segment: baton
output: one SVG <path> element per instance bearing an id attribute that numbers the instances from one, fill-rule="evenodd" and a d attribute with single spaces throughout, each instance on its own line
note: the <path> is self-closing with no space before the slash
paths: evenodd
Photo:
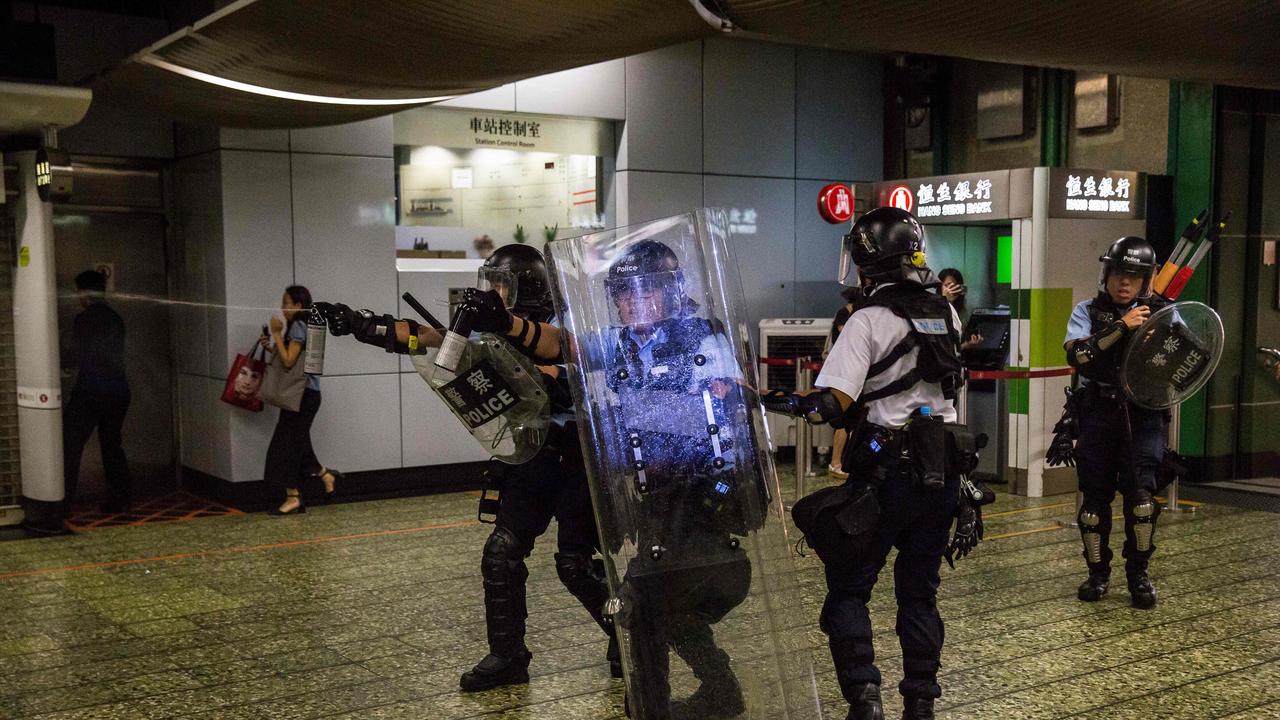
<path id="1" fill-rule="evenodd" d="M 416 312 L 434 329 L 438 331 L 443 331 L 447 328 L 425 308 L 424 308 L 408 290 L 402 294 L 402 299 Z"/>
<path id="2" fill-rule="evenodd" d="M 1215 226 L 1210 229 L 1205 240 L 1197 249 L 1185 266 L 1179 269 L 1162 294 L 1168 300 L 1176 300 L 1191 278 L 1200 262 L 1219 238 L 1231 214 L 1229 210 Z"/>
<path id="3" fill-rule="evenodd" d="M 1195 243 L 1203 229 L 1200 225 L 1207 213 L 1207 209 L 1203 209 L 1191 221 L 1181 234 L 1178 242 L 1152 283 L 1152 290 L 1158 294 L 1162 293 L 1182 266 L 1186 255 Z"/>

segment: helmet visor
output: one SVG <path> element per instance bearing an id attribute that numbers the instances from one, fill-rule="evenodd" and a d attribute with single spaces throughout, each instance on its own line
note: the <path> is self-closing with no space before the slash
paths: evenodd
<path id="1" fill-rule="evenodd" d="M 506 308 L 510 310 L 516 305 L 518 285 L 515 275 L 505 268 L 482 266 L 477 272 L 477 290 L 494 290 L 502 297 Z"/>
<path id="2" fill-rule="evenodd" d="M 680 315 L 682 298 L 681 275 L 679 271 L 663 271 L 654 273 L 610 278 L 606 280 L 606 288 L 616 314 L 614 320 L 621 326 L 643 326 Z"/>
<path id="3" fill-rule="evenodd" d="M 1104 262 L 1099 276 L 1099 290 L 1108 294 L 1115 300 L 1126 302 L 1149 297 L 1155 272 L 1155 267 L 1142 267 L 1130 269 L 1116 266 L 1113 262 Z"/>
<path id="4" fill-rule="evenodd" d="M 860 284 L 854 261 L 853 248 L 853 232 L 843 235 L 838 268 L 837 282 L 849 286 L 856 286 Z"/>

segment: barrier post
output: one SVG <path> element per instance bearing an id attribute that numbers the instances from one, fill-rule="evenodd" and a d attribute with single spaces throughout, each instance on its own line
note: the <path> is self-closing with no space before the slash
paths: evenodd
<path id="1" fill-rule="evenodd" d="M 795 493 L 795 500 L 799 499 L 804 496 L 805 480 L 810 471 L 811 457 L 811 430 L 804 418 L 798 416 L 795 420 L 795 472 L 796 476 Z M 796 358 L 795 375 L 795 392 L 799 393 L 810 388 L 806 384 L 806 372 L 803 366 L 809 358 Z"/>

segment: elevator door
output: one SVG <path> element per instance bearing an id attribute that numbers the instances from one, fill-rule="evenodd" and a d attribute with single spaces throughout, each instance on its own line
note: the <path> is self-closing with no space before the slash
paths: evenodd
<path id="1" fill-rule="evenodd" d="M 129 464 L 135 497 L 164 492 L 174 488 L 172 367 L 168 311 L 166 305 L 142 297 L 162 299 L 168 296 L 164 216 L 154 213 L 81 209 L 69 205 L 55 206 L 54 225 L 60 343 L 64 358 L 74 317 L 83 309 L 75 294 L 74 278 L 81 271 L 105 266 L 111 273 L 106 301 L 123 319 L 126 333 L 125 362 L 132 399 L 123 429 L 123 445 Z M 105 486 L 96 433 L 83 452 L 78 495 L 83 499 L 101 497 Z M 63 383 L 64 397 L 69 393 L 73 379 L 64 370 Z"/>

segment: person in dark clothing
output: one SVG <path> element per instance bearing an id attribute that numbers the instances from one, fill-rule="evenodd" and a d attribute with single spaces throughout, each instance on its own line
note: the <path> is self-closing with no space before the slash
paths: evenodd
<path id="1" fill-rule="evenodd" d="M 131 483 L 125 454 L 122 445 L 122 428 L 130 402 L 130 390 L 124 367 L 125 328 L 122 318 L 104 302 L 106 279 L 103 273 L 87 269 L 74 279 L 84 310 L 75 317 L 68 357 L 69 364 L 77 369 L 76 381 L 63 412 L 65 501 L 68 509 L 76 496 L 83 448 L 96 427 L 108 491 L 100 509 L 106 514 L 127 511 L 130 501 Z"/>

